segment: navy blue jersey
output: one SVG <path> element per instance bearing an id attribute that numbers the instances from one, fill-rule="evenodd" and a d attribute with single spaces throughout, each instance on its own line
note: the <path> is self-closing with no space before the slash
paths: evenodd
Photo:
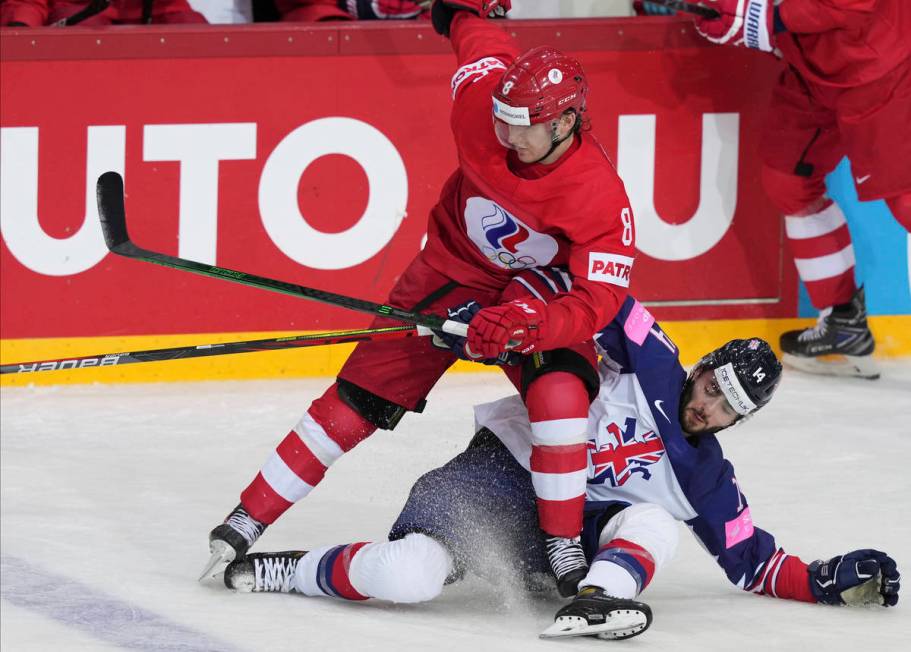
<path id="1" fill-rule="evenodd" d="M 600 390 L 589 411 L 588 471 L 586 510 L 597 509 L 599 505 L 650 503 L 659 505 L 686 524 L 735 585 L 749 591 L 812 601 L 804 563 L 780 549 L 772 535 L 753 524 L 747 499 L 739 487 L 732 464 L 725 458 L 715 435 L 686 437 L 677 418 L 686 377 L 677 348 L 644 306 L 628 296 L 616 317 L 593 338 L 602 358 L 599 364 Z M 517 396 L 476 407 L 476 421 L 496 434 L 521 465 L 528 469 L 532 438 L 526 410 Z"/>

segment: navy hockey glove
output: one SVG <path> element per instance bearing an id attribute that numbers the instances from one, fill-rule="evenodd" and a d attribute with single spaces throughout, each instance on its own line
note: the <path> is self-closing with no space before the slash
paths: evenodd
<path id="1" fill-rule="evenodd" d="M 458 336 L 435 330 L 432 339 L 433 345 L 439 348 L 448 349 L 452 351 L 461 359 L 477 362 L 489 365 L 501 364 L 514 365 L 521 363 L 522 356 L 514 352 L 505 352 L 494 358 L 484 358 L 471 352 L 467 345 L 467 338 Z M 447 310 L 448 319 L 469 324 L 476 314 L 481 310 L 481 306 L 475 300 L 471 300 Z"/>
<path id="2" fill-rule="evenodd" d="M 833 605 L 860 606 L 874 604 L 885 606 L 895 606 L 898 600 L 900 575 L 895 561 L 885 553 L 871 549 L 863 549 L 834 557 L 828 561 L 818 560 L 808 565 L 811 589 L 818 602 Z"/>
<path id="3" fill-rule="evenodd" d="M 462 10 L 469 11 L 481 17 L 504 17 L 511 7 L 511 0 L 435 0 L 431 10 L 431 18 L 434 29 L 438 34 L 448 37 L 450 33 L 450 24 L 456 12 Z"/>
<path id="4" fill-rule="evenodd" d="M 676 10 L 659 3 L 646 0 L 635 0 L 633 4 L 634 9 L 638 15 L 664 15 L 668 16 L 676 14 Z"/>

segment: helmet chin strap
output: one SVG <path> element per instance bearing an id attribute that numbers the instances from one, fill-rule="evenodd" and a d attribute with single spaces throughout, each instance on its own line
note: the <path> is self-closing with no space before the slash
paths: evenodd
<path id="1" fill-rule="evenodd" d="M 561 138 L 558 135 L 558 126 L 559 122 L 556 120 L 552 120 L 552 126 L 551 145 L 548 151 L 541 157 L 533 162 L 535 164 L 539 163 L 550 156 L 560 144 L 573 136 L 574 130 L 570 129 L 566 135 Z"/>

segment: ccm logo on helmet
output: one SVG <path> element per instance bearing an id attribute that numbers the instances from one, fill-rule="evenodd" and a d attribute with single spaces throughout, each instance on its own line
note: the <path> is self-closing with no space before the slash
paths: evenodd
<path id="1" fill-rule="evenodd" d="M 634 259 L 630 257 L 621 255 L 596 252 L 590 252 L 587 278 L 592 281 L 605 282 L 624 287 L 629 287 L 631 269 Z"/>

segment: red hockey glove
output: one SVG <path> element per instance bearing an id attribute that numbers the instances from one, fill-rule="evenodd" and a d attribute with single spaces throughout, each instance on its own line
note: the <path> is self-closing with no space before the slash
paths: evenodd
<path id="1" fill-rule="evenodd" d="M 423 10 L 419 3 L 411 0 L 338 0 L 338 5 L 340 9 L 344 10 L 355 19 L 366 20 L 409 19 L 418 17 Z"/>
<path id="2" fill-rule="evenodd" d="M 495 358 L 501 353 L 512 350 L 524 354 L 533 353 L 536 344 L 543 335 L 545 303 L 537 299 L 529 298 L 510 302 L 506 304 L 480 310 L 469 323 L 467 346 L 470 354 L 484 358 Z"/>
<path id="3" fill-rule="evenodd" d="M 770 52 L 774 49 L 773 27 L 774 7 L 774 0 L 706 0 L 706 6 L 718 10 L 720 17 L 712 19 L 697 17 L 695 23 L 697 31 L 708 40 L 718 44 L 730 43 Z"/>
<path id="4" fill-rule="evenodd" d="M 511 9 L 511 0 L 435 0 L 431 10 L 431 17 L 433 26 L 436 32 L 444 36 L 449 36 L 451 22 L 456 11 L 465 10 L 482 17 L 503 17 Z"/>

